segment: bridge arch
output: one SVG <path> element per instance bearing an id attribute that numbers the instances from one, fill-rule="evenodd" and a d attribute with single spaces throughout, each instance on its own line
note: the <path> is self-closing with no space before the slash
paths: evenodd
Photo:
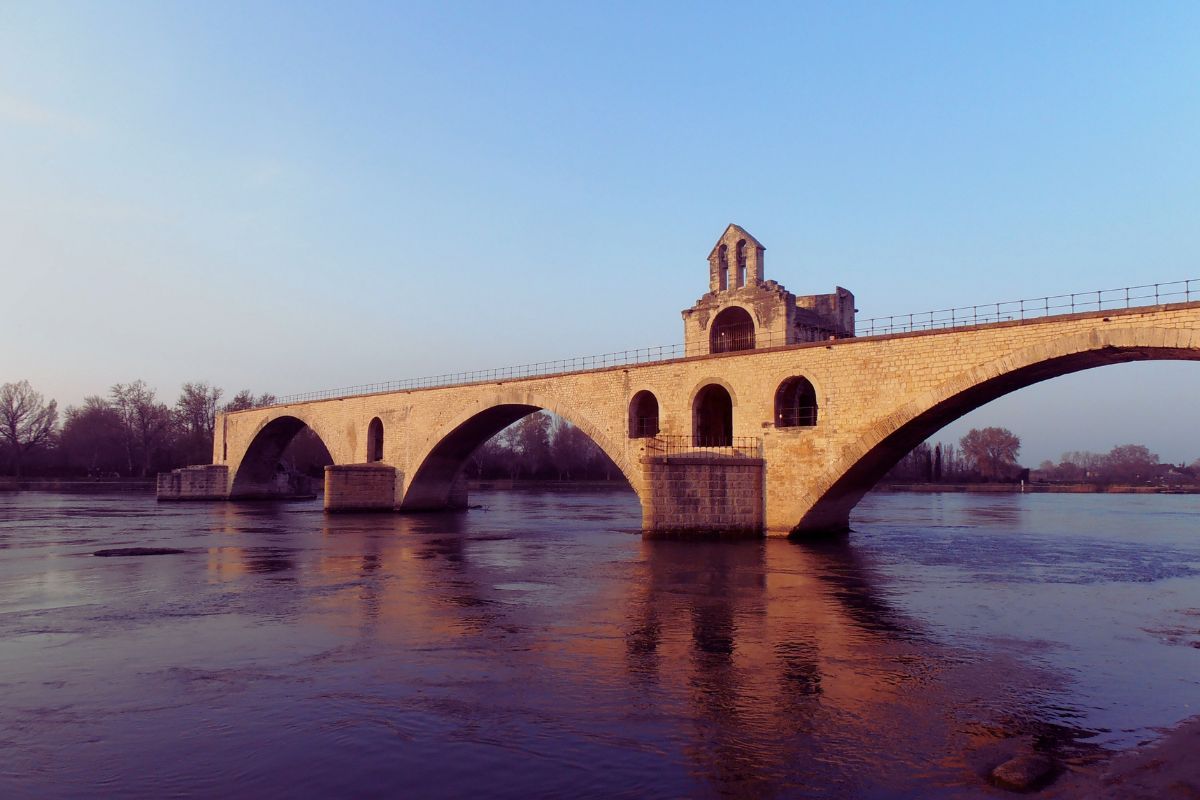
<path id="1" fill-rule="evenodd" d="M 811 489 L 775 519 L 779 521 L 790 519 L 795 533 L 848 531 L 850 510 L 905 454 L 949 423 L 995 399 L 1044 380 L 1106 365 L 1151 360 L 1200 360 L 1200 332 L 1170 328 L 1115 327 L 1055 339 L 1023 349 L 965 371 L 880 418 L 856 441 L 843 450 L 821 478 L 810 483 Z"/>
<path id="2" fill-rule="evenodd" d="M 609 432 L 586 415 L 552 397 L 524 391 L 513 390 L 501 392 L 468 408 L 426 438 L 416 449 L 417 456 L 409 461 L 413 468 L 412 477 L 406 483 L 404 496 L 399 506 L 401 510 L 440 510 L 448 507 L 453 486 L 462 469 L 475 449 L 505 428 L 530 414 L 543 410 L 551 412 L 583 431 L 614 463 L 641 500 L 644 496 L 641 476 L 624 449 L 615 443 L 624 441 L 624 429 Z"/>
<path id="3" fill-rule="evenodd" d="M 310 430 L 320 442 L 331 462 L 335 461 L 326 440 L 307 421 L 298 415 L 286 414 L 262 420 L 252 436 L 243 454 L 233 465 L 233 474 L 230 486 L 230 498 L 276 497 L 302 493 L 302 489 L 287 475 L 280 472 L 281 459 L 289 444 L 305 429 Z"/>

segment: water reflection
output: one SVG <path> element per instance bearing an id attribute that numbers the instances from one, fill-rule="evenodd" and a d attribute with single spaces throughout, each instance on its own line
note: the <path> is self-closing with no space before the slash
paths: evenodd
<path id="1" fill-rule="evenodd" d="M 1028 533 L 1047 517 L 1021 504 L 1019 530 L 993 514 L 987 530 L 964 523 L 967 511 L 943 502 L 941 526 L 869 522 L 849 539 L 804 544 L 646 541 L 619 531 L 637 526 L 637 502 L 623 495 L 490 495 L 487 510 L 463 515 L 326 517 L 314 503 L 161 507 L 124 500 L 99 515 L 68 503 L 36 524 L 0 525 L 0 655 L 7 695 L 0 726 L 12 765 L 0 783 L 4 796 L 66 796 L 84 794 L 98 779 L 130 794 L 388 794 L 975 797 L 974 752 L 1023 734 L 1053 748 L 1095 726 L 1099 694 L 1079 695 L 1080 666 L 1141 652 L 1125 641 L 1144 629 L 1164 629 L 1140 618 L 1087 617 L 1095 644 L 1065 637 L 1084 625 L 1070 609 L 1120 608 L 1126 614 L 1162 572 L 1136 566 L 1168 552 L 1180 564 L 1197 557 L 1177 539 L 1170 548 L 1124 539 L 1097 545 Z M 1125 559 L 1136 578 L 1121 603 L 1110 579 L 1104 584 L 1046 582 L 1026 566 L 1047 562 L 1046 551 L 1076 571 Z M 1192 675 L 1196 648 L 1174 646 L 1170 671 L 1159 647 L 1129 680 L 1171 689 L 1161 676 Z M 155 560 L 87 559 L 99 543 L 179 547 L 186 554 Z M 1071 641 L 1074 651 L 1047 645 L 1050 614 L 1030 615 L 1030 607 L 1055 608 L 1069 630 L 1054 641 Z M 1178 627 L 1179 609 L 1200 605 L 1193 583 L 1173 583 L 1170 621 Z M 144 775 L 147 752 L 170 745 L 170 773 Z M 878 519 L 921 514 L 913 502 L 867 510 Z M 1118 702 L 1107 706 L 1126 728 L 1147 724 Z M 53 779 L 28 765 L 54 757 Z M 1056 652 L 1073 653 L 1067 665 L 1050 663 Z M 182 748 L 179 731 L 197 731 Z"/>

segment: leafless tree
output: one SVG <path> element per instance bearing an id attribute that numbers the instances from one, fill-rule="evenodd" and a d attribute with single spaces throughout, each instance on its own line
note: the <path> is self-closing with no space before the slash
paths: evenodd
<path id="1" fill-rule="evenodd" d="M 155 392 L 146 385 L 144 381 L 139 380 L 129 384 L 115 384 L 111 390 L 111 404 L 120 416 L 124 431 L 128 469 L 131 474 L 135 471 L 135 460 L 142 476 L 149 474 L 156 449 L 164 440 L 171 429 L 174 419 L 169 409 L 155 398 Z"/>
<path id="2" fill-rule="evenodd" d="M 243 389 L 236 394 L 222 409 L 226 412 L 233 412 L 268 406 L 275 404 L 277 400 L 275 395 L 268 393 L 264 393 L 256 398 L 253 393 L 248 390 Z"/>
<path id="3" fill-rule="evenodd" d="M 57 404 L 53 399 L 47 404 L 42 395 L 34 390 L 26 379 L 15 383 L 6 383 L 0 386 L 0 439 L 12 453 L 15 473 L 19 478 L 25 456 L 38 448 L 47 446 L 53 438 L 57 421 Z"/>
<path id="4" fill-rule="evenodd" d="M 222 390 L 205 382 L 189 382 L 183 384 L 180 396 L 176 403 L 175 409 L 185 430 L 191 435 L 212 438 L 215 427 L 215 421 Z"/>
<path id="5" fill-rule="evenodd" d="M 175 413 L 182 430 L 182 442 L 185 447 L 187 461 L 194 464 L 210 462 L 211 458 L 215 422 L 222 390 L 205 382 L 190 382 L 183 385 L 180 396 L 175 405 Z"/>

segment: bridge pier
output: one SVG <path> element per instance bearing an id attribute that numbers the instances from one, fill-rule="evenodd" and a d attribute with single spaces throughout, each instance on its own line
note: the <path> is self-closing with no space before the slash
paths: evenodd
<path id="1" fill-rule="evenodd" d="M 157 499 L 161 501 L 179 501 L 224 500 L 229 498 L 229 470 L 227 466 L 223 465 L 205 465 L 191 466 L 158 474 L 156 487 Z"/>
<path id="2" fill-rule="evenodd" d="M 739 456 L 717 457 L 706 454 L 675 456 L 646 456 L 641 461 L 645 471 L 645 490 L 643 494 L 643 533 L 650 538 L 688 538 L 702 536 L 759 537 L 763 532 L 764 510 L 764 459 Z"/>
<path id="3" fill-rule="evenodd" d="M 325 467 L 324 511 L 332 512 L 393 511 L 396 505 L 396 489 L 399 472 L 393 467 L 377 462 L 370 463 L 330 465 Z"/>

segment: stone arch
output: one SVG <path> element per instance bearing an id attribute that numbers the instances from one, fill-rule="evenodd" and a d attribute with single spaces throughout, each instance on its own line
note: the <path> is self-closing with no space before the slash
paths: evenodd
<path id="1" fill-rule="evenodd" d="M 440 510 L 448 507 L 453 486 L 467 460 L 477 447 L 508 426 L 524 417 L 541 410 L 550 411 L 583 431 L 614 463 L 641 500 L 643 496 L 643 487 L 640 473 L 627 456 L 624 448 L 616 445 L 607 431 L 584 414 L 549 397 L 532 392 L 514 390 L 498 392 L 487 400 L 475 404 L 425 439 L 416 450 L 418 455 L 409 462 L 413 466 L 412 477 L 407 481 L 400 510 Z"/>
<path id="2" fill-rule="evenodd" d="M 880 418 L 857 441 L 845 448 L 822 477 L 780 518 L 798 520 L 794 532 L 835 532 L 848 530 L 849 512 L 867 492 L 911 449 L 954 420 L 999 397 L 1041 381 L 1071 373 L 1112 364 L 1151 360 L 1200 360 L 1200 333 L 1181 329 L 1124 327 L 1080 333 L 1028 347 L 965 371 Z"/>
<path id="3" fill-rule="evenodd" d="M 335 461 L 324 438 L 304 420 L 297 416 L 282 415 L 263 420 L 254 433 L 245 451 L 237 462 L 231 481 L 230 497 L 248 499 L 264 497 L 276 497 L 308 493 L 306 489 L 298 485 L 295 477 L 280 472 L 281 457 L 288 446 L 303 429 L 311 430 L 325 449 L 330 461 Z"/>
<path id="4" fill-rule="evenodd" d="M 629 404 L 629 438 L 644 438 L 656 436 L 660 429 L 660 405 L 654 393 L 648 390 L 641 390 L 634 395 Z"/>
<path id="5" fill-rule="evenodd" d="M 755 334 L 756 324 L 753 315 L 741 305 L 730 305 L 723 309 L 714 317 L 710 327 L 710 353 L 722 353 L 755 349 Z"/>
<path id="6" fill-rule="evenodd" d="M 700 447 L 727 447 L 733 444 L 733 411 L 735 404 L 732 393 L 720 382 L 711 382 L 704 385 L 694 393 L 691 404 L 693 445 Z"/>
<path id="7" fill-rule="evenodd" d="M 804 376 L 794 375 L 781 382 L 775 394 L 774 405 L 774 419 L 776 427 L 782 428 L 805 427 L 817 426 L 819 405 L 816 389 L 810 380 Z"/>
<path id="8" fill-rule="evenodd" d="M 383 460 L 384 446 L 384 429 L 382 421 L 378 416 L 372 418 L 367 428 L 366 445 L 366 462 L 377 462 Z"/>

